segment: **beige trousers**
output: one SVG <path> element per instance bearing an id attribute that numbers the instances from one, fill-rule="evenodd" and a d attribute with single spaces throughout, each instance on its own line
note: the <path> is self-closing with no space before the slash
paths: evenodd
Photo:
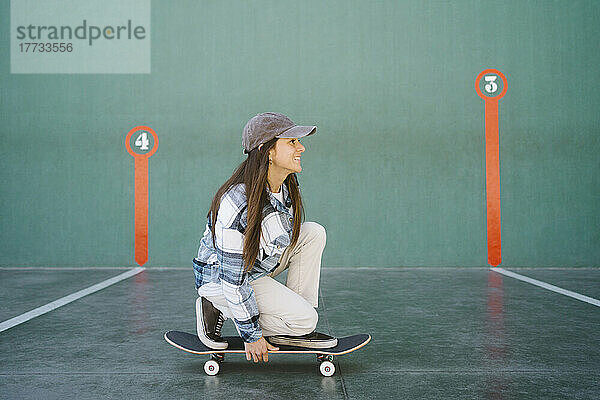
<path id="1" fill-rule="evenodd" d="M 326 232 L 322 226 L 314 222 L 306 222 L 301 224 L 299 239 L 294 247 L 289 246 L 280 257 L 280 265 L 270 274 L 257 279 L 250 283 L 253 288 L 259 312 L 259 323 L 263 332 L 263 336 L 282 335 L 289 335 L 298 336 L 310 333 L 316 328 L 318 315 L 315 309 L 318 305 L 318 300 L 321 258 L 326 242 Z M 221 296 L 206 296 L 226 317 L 230 315 L 225 297 Z M 272 278 L 278 275 L 288 268 L 286 286 Z"/>

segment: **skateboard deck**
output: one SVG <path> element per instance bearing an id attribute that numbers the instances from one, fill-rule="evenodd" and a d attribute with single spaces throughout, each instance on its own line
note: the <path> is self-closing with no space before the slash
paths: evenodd
<path id="1" fill-rule="evenodd" d="M 164 334 L 165 340 L 173 346 L 190 353 L 201 355 L 210 355 L 211 357 L 204 365 L 205 372 L 209 375 L 216 375 L 219 371 L 219 364 L 223 362 L 225 354 L 232 353 L 245 354 L 244 343 L 240 337 L 235 337 L 231 336 L 222 338 L 230 344 L 227 349 L 221 350 L 208 348 L 200 341 L 197 335 L 179 331 L 169 331 Z M 280 349 L 277 351 L 269 351 L 269 355 L 278 354 L 317 354 L 317 359 L 320 363 L 320 372 L 325 376 L 331 376 L 335 371 L 335 367 L 333 363 L 333 356 L 346 354 L 354 351 L 368 344 L 372 337 L 367 334 L 359 334 L 345 337 L 338 338 L 338 344 L 334 347 L 323 349 L 315 349 L 283 345 L 275 345 Z"/>

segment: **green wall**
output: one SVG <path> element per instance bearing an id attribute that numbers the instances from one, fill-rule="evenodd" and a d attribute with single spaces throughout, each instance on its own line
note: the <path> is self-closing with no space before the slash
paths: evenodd
<path id="1" fill-rule="evenodd" d="M 600 60 L 600 1 L 307 1 L 152 1 L 152 56 L 151 75 L 10 74 L 10 2 L 0 2 L 1 168 L 2 172 L 0 266 L 134 266 L 133 159 L 124 148 L 124 138 L 135 125 L 148 125 L 158 133 L 160 148 L 149 160 L 150 185 L 149 260 L 146 267 L 189 266 L 196 252 L 211 197 L 242 159 L 241 131 L 246 121 L 260 111 L 280 111 L 299 124 L 317 124 L 319 132 L 303 141 L 306 147 L 300 179 L 308 220 L 318 221 L 327 228 L 328 239 L 323 266 L 487 266 L 485 174 L 484 105 L 474 90 L 475 77 L 484 69 L 497 68 L 508 78 L 508 92 L 500 102 L 500 135 L 503 266 L 599 266 L 600 254 L 600 93 L 597 89 Z"/>

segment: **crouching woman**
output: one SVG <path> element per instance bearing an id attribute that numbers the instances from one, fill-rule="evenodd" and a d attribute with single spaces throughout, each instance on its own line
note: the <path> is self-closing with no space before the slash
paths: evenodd
<path id="1" fill-rule="evenodd" d="M 194 270 L 199 297 L 196 302 L 197 330 L 199 338 L 207 347 L 225 350 L 229 344 L 221 338 L 221 330 L 224 320 L 231 319 L 244 343 L 247 360 L 268 361 L 268 350 L 277 351 L 277 345 L 289 345 L 313 348 L 328 348 L 337 345 L 337 339 L 316 331 L 321 258 L 327 237 L 324 228 L 315 222 L 302 222 L 303 208 L 296 173 L 302 172 L 301 157 L 305 149 L 299 139 L 316 133 L 316 126 L 298 126 L 284 115 L 276 113 L 261 113 L 249 120 L 242 132 L 242 143 L 247 157 L 217 192 L 212 201 L 206 226 L 194 264 Z M 273 278 L 287 269 L 288 273 L 285 286 Z"/>

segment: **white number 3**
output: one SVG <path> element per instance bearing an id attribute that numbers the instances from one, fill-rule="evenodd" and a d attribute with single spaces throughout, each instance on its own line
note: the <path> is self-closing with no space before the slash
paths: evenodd
<path id="1" fill-rule="evenodd" d="M 148 150 L 149 141 L 148 139 L 147 132 L 142 132 L 137 138 L 134 145 L 140 147 L 140 150 Z"/>
<path id="2" fill-rule="evenodd" d="M 494 75 L 487 75 L 489 76 L 485 76 L 485 81 L 490 83 L 485 85 L 485 91 L 489 93 L 493 93 L 497 91 L 498 87 L 495 81 L 498 77 Z"/>

